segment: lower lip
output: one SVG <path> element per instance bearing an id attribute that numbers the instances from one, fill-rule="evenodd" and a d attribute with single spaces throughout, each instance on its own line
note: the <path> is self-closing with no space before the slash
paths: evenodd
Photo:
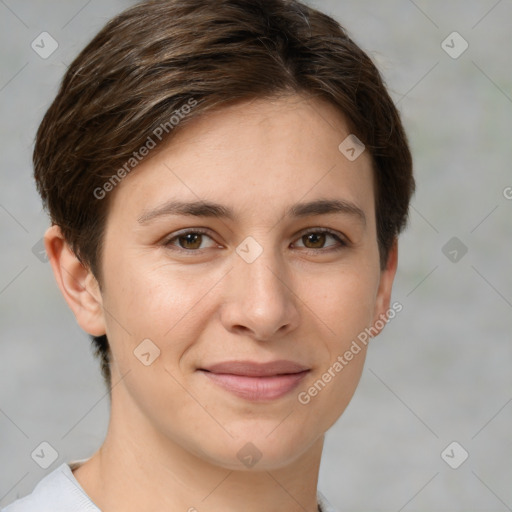
<path id="1" fill-rule="evenodd" d="M 255 401 L 272 400 L 277 399 L 287 394 L 295 388 L 308 372 L 308 370 L 302 372 L 291 374 L 278 375 L 265 377 L 253 377 L 229 374 L 214 373 L 206 371 L 201 372 L 221 387 L 244 399 Z"/>

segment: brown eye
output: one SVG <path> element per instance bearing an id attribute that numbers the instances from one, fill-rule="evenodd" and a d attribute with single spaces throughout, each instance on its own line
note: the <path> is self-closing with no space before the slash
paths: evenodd
<path id="1" fill-rule="evenodd" d="M 312 250 L 324 249 L 324 251 L 331 250 L 342 249 L 348 245 L 345 240 L 333 232 L 323 229 L 325 230 L 317 230 L 308 232 L 300 237 L 301 244 L 299 247 Z M 334 243 L 327 244 L 328 238 L 334 239 Z"/>
<path id="2" fill-rule="evenodd" d="M 324 246 L 326 239 L 325 233 L 312 233 L 302 236 L 302 240 L 305 246 L 308 248 L 316 249 L 321 248 Z"/>
<path id="3" fill-rule="evenodd" d="M 195 229 L 175 235 L 174 237 L 168 239 L 164 244 L 167 248 L 185 251 L 190 251 L 190 252 L 215 246 L 216 245 L 214 241 L 207 233 L 197 229 Z M 209 239 L 210 245 L 206 245 Z"/>
<path id="4" fill-rule="evenodd" d="M 180 247 L 186 249 L 199 249 L 201 245 L 203 235 L 198 233 L 188 233 L 177 238 Z"/>

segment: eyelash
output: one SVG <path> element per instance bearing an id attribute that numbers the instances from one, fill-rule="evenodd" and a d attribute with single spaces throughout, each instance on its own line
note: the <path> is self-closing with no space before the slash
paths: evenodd
<path id="1" fill-rule="evenodd" d="M 304 231 L 299 235 L 298 239 L 310 234 L 327 234 L 335 238 L 339 245 L 337 246 L 317 249 L 303 248 L 302 249 L 309 252 L 321 252 L 325 253 L 333 251 L 338 251 L 349 246 L 348 242 L 342 238 L 334 231 L 327 228 L 318 228 Z M 206 249 L 185 249 L 171 243 L 174 241 L 189 234 L 196 234 L 205 235 L 213 240 L 208 231 L 201 228 L 194 228 L 179 232 L 170 238 L 163 242 L 164 246 L 172 250 L 176 250 L 179 252 L 191 254 L 192 253 L 196 253 L 204 251 Z"/>

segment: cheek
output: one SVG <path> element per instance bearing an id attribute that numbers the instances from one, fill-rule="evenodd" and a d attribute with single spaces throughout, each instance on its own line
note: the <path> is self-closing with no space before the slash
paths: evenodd
<path id="1" fill-rule="evenodd" d="M 196 410 L 186 408 L 189 398 L 179 383 L 182 379 L 178 366 L 183 355 L 199 336 L 202 316 L 200 299 L 205 293 L 205 285 L 194 279 L 189 279 L 163 266 L 145 266 L 139 259 L 138 264 L 129 264 L 119 261 L 112 265 L 111 279 L 105 297 L 105 305 L 108 328 L 107 332 L 113 357 L 112 372 L 115 381 L 126 375 L 121 393 L 128 392 L 129 400 L 133 400 L 147 417 L 151 417 L 155 423 L 161 423 L 162 429 L 173 421 L 173 411 L 180 409 L 182 420 L 188 422 L 188 415 L 198 414 Z"/>
<path id="2" fill-rule="evenodd" d="M 133 352 L 143 340 L 149 339 L 158 347 L 168 363 L 175 362 L 198 335 L 206 317 L 204 308 L 207 303 L 204 296 L 212 286 L 211 279 L 204 280 L 201 276 L 177 272 L 169 266 L 164 265 L 152 266 L 144 265 L 139 258 L 139 264 L 129 264 L 119 261 L 117 265 L 112 265 L 111 275 L 104 301 L 107 324 L 107 332 L 115 358 L 121 370 L 133 364 Z"/>
<path id="3" fill-rule="evenodd" d="M 332 274 L 321 287 L 304 289 L 303 293 L 307 294 L 307 303 L 314 313 L 316 334 L 321 333 L 318 340 L 322 343 L 325 349 L 325 355 L 311 379 L 300 389 L 303 393 L 299 399 L 301 406 L 311 410 L 324 411 L 317 417 L 324 429 L 334 423 L 349 403 L 358 384 L 364 365 L 369 337 L 365 330 L 371 326 L 375 305 L 378 274 L 370 269 L 361 269 L 357 272 L 352 269 Z"/>
<path id="4" fill-rule="evenodd" d="M 298 405 L 313 422 L 321 426 L 322 430 L 327 430 L 341 415 L 348 405 L 358 385 L 362 372 L 366 355 L 366 346 L 360 343 L 354 351 L 350 350 L 351 344 L 338 353 L 330 362 L 318 370 L 313 377 L 300 389 L 297 397 Z M 345 357 L 348 351 L 351 355 L 349 360 Z"/>
<path id="5" fill-rule="evenodd" d="M 332 272 L 322 280 L 319 279 L 317 287 L 304 286 L 302 293 L 306 303 L 322 327 L 322 332 L 330 333 L 326 338 L 331 340 L 332 348 L 342 349 L 346 342 L 354 337 L 371 324 L 375 307 L 376 292 L 378 284 L 375 271 L 371 270 L 340 269 L 336 272 Z"/>

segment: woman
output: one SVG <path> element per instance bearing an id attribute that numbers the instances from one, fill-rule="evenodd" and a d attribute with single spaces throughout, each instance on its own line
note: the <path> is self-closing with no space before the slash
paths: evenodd
<path id="1" fill-rule="evenodd" d="M 34 155 L 36 184 L 53 223 L 45 235 L 45 246 L 59 287 L 82 329 L 92 336 L 111 396 L 111 417 L 105 442 L 89 459 L 61 464 L 42 480 L 32 494 L 5 508 L 6 512 L 90 510 L 243 511 L 333 511 L 317 487 L 324 435 L 346 409 L 360 378 L 369 339 L 378 334 L 401 305 L 389 303 L 397 262 L 397 237 L 405 225 L 414 184 L 410 152 L 399 116 L 373 63 L 333 19 L 294 0 L 160 0 L 141 3 L 112 19 L 72 63 L 38 131 Z"/>

